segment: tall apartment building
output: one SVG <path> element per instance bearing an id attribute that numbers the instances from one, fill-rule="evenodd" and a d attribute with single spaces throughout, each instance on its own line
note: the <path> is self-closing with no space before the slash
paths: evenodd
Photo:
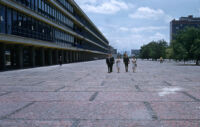
<path id="1" fill-rule="evenodd" d="M 175 19 L 170 22 L 170 40 L 171 42 L 174 38 L 174 36 L 178 31 L 182 30 L 187 27 L 195 27 L 195 28 L 199 27 L 200 29 L 200 17 L 194 17 L 191 15 L 187 16 L 189 17 L 180 17 L 179 20 L 175 20 Z"/>
<path id="2" fill-rule="evenodd" d="M 0 0 L 0 71 L 9 68 L 22 68 L 40 66 L 51 65 L 58 64 L 60 57 L 63 63 L 77 62 L 103 58 L 105 58 L 109 50 L 109 42 L 87 16 L 73 0 Z"/>

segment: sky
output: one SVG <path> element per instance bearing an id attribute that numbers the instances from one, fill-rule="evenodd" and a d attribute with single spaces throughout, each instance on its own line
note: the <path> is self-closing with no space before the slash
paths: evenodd
<path id="1" fill-rule="evenodd" d="M 103 34 L 108 40 L 110 45 L 119 50 L 119 52 L 128 51 L 132 49 L 140 49 L 141 45 L 147 44 L 152 41 L 157 41 L 163 39 L 169 43 L 170 37 L 169 38 L 170 21 L 174 19 L 178 19 L 182 16 L 187 17 L 188 15 L 192 15 L 195 17 L 200 17 L 200 0 L 74 0 L 82 9 L 91 20 Z"/>

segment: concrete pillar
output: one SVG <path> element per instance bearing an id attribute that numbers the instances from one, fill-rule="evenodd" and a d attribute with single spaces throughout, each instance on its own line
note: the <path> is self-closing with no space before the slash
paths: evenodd
<path id="1" fill-rule="evenodd" d="M 40 65 L 43 66 L 45 65 L 45 53 L 44 48 L 40 48 Z"/>
<path id="2" fill-rule="evenodd" d="M 16 48 L 16 60 L 17 68 L 23 68 L 23 62 L 24 64 L 23 59 L 23 46 L 21 45 L 17 45 Z"/>
<path id="3" fill-rule="evenodd" d="M 4 70 L 6 66 L 5 64 L 6 64 L 5 50 L 5 44 L 1 43 L 3 44 L 0 44 L 0 70 Z"/>
<path id="4" fill-rule="evenodd" d="M 35 58 L 36 53 L 35 55 L 35 47 L 30 47 L 30 65 L 31 67 L 35 67 L 36 63 Z"/>
<path id="5" fill-rule="evenodd" d="M 13 45 L 11 48 L 11 53 L 10 51 L 11 55 L 11 59 L 10 57 L 11 61 L 11 66 L 14 67 L 15 65 L 15 60 L 16 62 L 15 57 L 15 49 Z"/>
<path id="6" fill-rule="evenodd" d="M 58 50 L 55 50 L 55 62 L 54 60 L 55 64 L 58 64 Z"/>
<path id="7" fill-rule="evenodd" d="M 48 64 L 51 65 L 52 65 L 52 50 L 50 49 L 48 49 Z"/>

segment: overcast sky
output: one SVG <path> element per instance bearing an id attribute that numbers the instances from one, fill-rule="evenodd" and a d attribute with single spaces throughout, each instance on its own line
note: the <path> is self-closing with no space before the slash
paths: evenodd
<path id="1" fill-rule="evenodd" d="M 169 42 L 169 23 L 173 18 L 177 19 L 182 16 L 187 16 L 191 14 L 196 17 L 200 17 L 200 0 L 75 0 L 77 3 L 105 36 L 109 41 L 111 46 L 118 49 L 118 51 L 129 51 L 132 49 L 140 49 L 141 46 L 153 40 L 158 40 L 163 39 Z"/>

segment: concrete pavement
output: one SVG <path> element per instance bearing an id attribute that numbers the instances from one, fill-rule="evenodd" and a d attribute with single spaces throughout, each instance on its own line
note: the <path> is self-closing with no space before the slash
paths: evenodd
<path id="1" fill-rule="evenodd" d="M 121 66 L 121 73 L 116 73 L 116 67 L 114 64 L 114 72 L 110 74 L 107 73 L 107 70 L 105 60 L 86 62 L 80 63 L 68 64 L 61 66 L 53 66 L 21 70 L 2 72 L 0 72 L 0 127 L 200 127 L 200 66 L 179 66 L 173 63 L 163 63 L 148 61 L 138 61 L 138 66 L 136 74 L 131 72 L 131 67 L 129 67 L 129 72 L 125 73 L 123 63 Z"/>

